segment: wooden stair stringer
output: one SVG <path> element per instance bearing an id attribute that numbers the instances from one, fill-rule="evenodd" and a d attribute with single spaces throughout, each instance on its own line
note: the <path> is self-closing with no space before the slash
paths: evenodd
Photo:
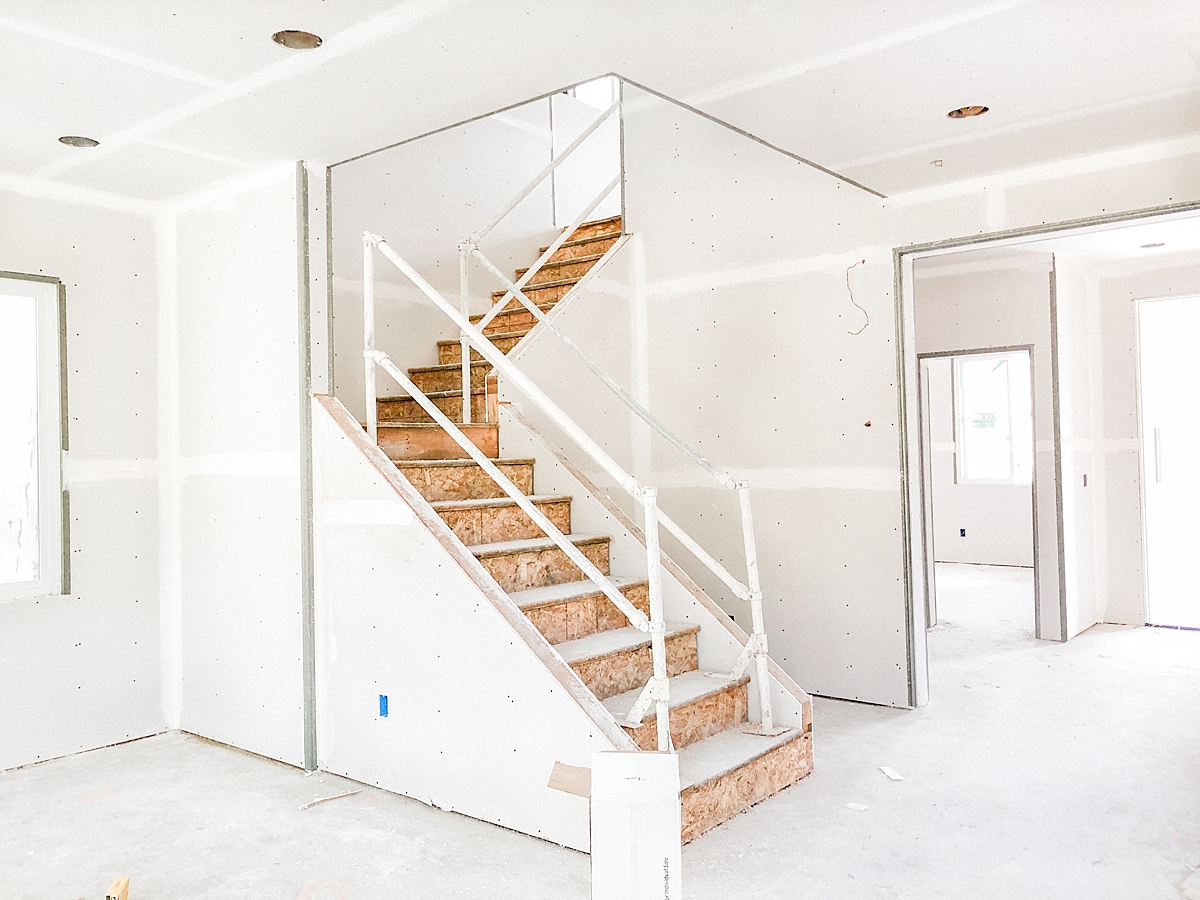
<path id="1" fill-rule="evenodd" d="M 504 427 L 504 415 L 509 416 L 528 437 L 531 450 L 522 454 L 531 458 L 541 455 L 548 456 L 559 465 L 577 486 L 569 490 L 575 498 L 577 518 L 580 501 L 593 500 L 644 550 L 645 538 L 643 530 L 584 473 L 559 451 L 521 411 L 511 404 L 501 402 L 501 433 L 508 443 L 512 444 L 512 430 Z M 701 656 L 723 666 L 727 658 L 730 665 L 745 646 L 749 636 L 680 566 L 663 551 L 661 555 L 664 572 L 676 581 L 691 597 L 704 613 L 700 634 L 708 646 L 701 646 Z M 768 670 L 772 680 L 772 707 L 776 723 L 799 728 L 807 735 L 812 731 L 812 699 L 773 659 L 769 659 Z M 724 652 L 712 645 L 716 637 L 724 638 Z M 756 693 L 751 691 L 752 708 L 757 709 Z M 546 478 L 546 462 L 541 461 L 542 479 Z M 721 626 L 716 635 L 710 625 Z"/>
<path id="2" fill-rule="evenodd" d="M 603 704 L 588 688 L 509 596 L 488 573 L 477 558 L 378 446 L 372 444 L 360 425 L 337 399 L 326 395 L 317 395 L 315 399 L 354 446 L 382 477 L 425 528 L 453 559 L 487 601 L 499 612 L 514 634 L 546 668 L 614 750 L 636 751 L 636 745 Z"/>

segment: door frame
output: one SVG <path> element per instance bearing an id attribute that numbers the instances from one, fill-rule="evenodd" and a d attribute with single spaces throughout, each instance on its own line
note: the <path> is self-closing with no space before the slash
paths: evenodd
<path id="1" fill-rule="evenodd" d="M 927 628 L 937 624 L 936 607 L 935 548 L 933 523 L 934 499 L 932 484 L 932 447 L 926 446 L 927 410 L 923 362 L 933 359 L 952 359 L 964 356 L 1008 353 L 1024 351 L 1029 360 L 1031 415 L 1033 441 L 1032 464 L 1030 490 L 1033 549 L 1034 593 L 1034 622 L 1040 632 L 1041 596 L 1040 584 L 1041 562 L 1037 509 L 1038 468 L 1036 447 L 1037 425 L 1035 382 L 1035 357 L 1033 344 L 1015 344 L 990 347 L 982 347 L 945 351 L 931 351 L 917 354 L 918 414 L 919 473 L 918 477 L 922 493 L 923 537 L 922 544 L 926 585 L 926 618 Z M 1062 522 L 1061 491 L 1058 506 L 1058 520 Z M 1055 373 L 1054 388 L 1057 394 L 1057 373 Z M 1057 446 L 1058 436 L 1056 428 L 1055 439 Z"/>

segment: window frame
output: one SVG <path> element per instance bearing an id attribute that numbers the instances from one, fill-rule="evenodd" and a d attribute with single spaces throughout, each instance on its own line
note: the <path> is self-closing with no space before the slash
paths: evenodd
<path id="1" fill-rule="evenodd" d="M 1030 447 L 1029 474 L 1027 478 L 1019 476 L 1017 461 L 1017 438 L 1013 414 L 1013 376 L 1010 369 L 1006 370 L 1006 394 L 1009 458 L 1009 477 L 1000 479 L 971 477 L 967 476 L 967 457 L 965 407 L 963 384 L 963 367 L 968 362 L 990 359 L 1004 359 L 1010 367 L 1014 358 L 1023 357 L 1028 368 L 1028 380 L 1032 391 L 1032 352 L 1026 349 L 1005 350 L 956 355 L 952 357 L 951 385 L 953 405 L 954 478 L 956 484 L 1001 485 L 1027 486 L 1033 481 L 1033 446 Z M 1032 426 L 1033 408 L 1030 396 L 1030 417 L 1031 439 L 1033 441 Z"/>
<path id="2" fill-rule="evenodd" d="M 63 478 L 63 456 L 68 449 L 65 287 L 59 279 L 45 276 L 0 271 L 0 294 L 34 299 L 36 314 L 38 399 L 38 524 L 39 538 L 38 579 L 0 584 L 0 602 L 32 599 L 70 593 L 69 498 Z"/>

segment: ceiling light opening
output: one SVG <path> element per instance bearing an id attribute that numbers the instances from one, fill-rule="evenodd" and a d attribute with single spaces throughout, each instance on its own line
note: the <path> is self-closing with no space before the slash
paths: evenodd
<path id="1" fill-rule="evenodd" d="M 81 148 L 92 148 L 99 145 L 99 141 L 85 136 L 71 135 L 66 135 L 58 138 L 59 142 L 69 146 Z"/>
<path id="2" fill-rule="evenodd" d="M 311 50 L 321 46 L 323 42 L 321 36 L 300 30 L 282 30 L 272 34 L 272 40 L 284 47 L 297 50 Z"/>
<path id="3" fill-rule="evenodd" d="M 949 118 L 958 119 L 980 116 L 990 110 L 987 106 L 976 105 L 974 106 L 965 106 L 952 110 L 947 114 Z"/>

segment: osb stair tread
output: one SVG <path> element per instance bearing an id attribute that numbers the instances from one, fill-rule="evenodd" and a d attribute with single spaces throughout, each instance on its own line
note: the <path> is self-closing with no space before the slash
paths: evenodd
<path id="1" fill-rule="evenodd" d="M 461 371 L 461 363 L 450 363 L 448 364 L 438 364 L 429 366 L 409 368 L 408 371 L 411 374 L 421 374 L 454 371 Z M 486 361 L 471 361 L 471 367 L 490 367 L 491 364 Z M 448 344 L 458 344 L 458 341 L 449 341 Z M 379 398 L 382 399 L 398 399 L 396 398 Z"/>
<path id="2" fill-rule="evenodd" d="M 527 294 L 534 291 L 576 284 L 584 276 L 578 276 L 548 281 L 539 282 L 528 284 L 522 288 L 522 292 Z M 507 290 L 499 290 L 492 293 L 492 297 L 499 298 L 504 296 Z"/>
<path id="3" fill-rule="evenodd" d="M 569 240 L 562 243 L 559 247 L 559 249 L 608 240 L 613 240 L 621 237 L 623 232 L 618 230 L 616 231 L 601 233 L 587 237 Z M 538 248 L 539 256 L 544 253 L 549 249 L 549 245 Z"/>
<path id="4" fill-rule="evenodd" d="M 467 458 L 444 458 L 442 459 L 408 460 L 393 460 L 394 464 L 399 468 L 410 467 L 418 468 L 439 467 L 479 467 L 474 460 Z M 531 465 L 535 464 L 535 459 L 516 458 L 488 459 L 495 466 Z M 426 423 L 379 423 L 393 427 L 397 426 L 438 428 L 439 426 Z M 498 427 L 497 424 L 489 427 Z M 460 422 L 458 427 L 463 427 Z"/>
<path id="5" fill-rule="evenodd" d="M 522 337 L 528 333 L 527 331 L 515 331 L 517 332 L 497 333 L 490 333 L 486 336 L 492 341 L 506 339 L 512 339 Z M 449 364 L 441 364 L 437 366 L 427 367 L 427 369 L 411 369 L 408 371 L 423 371 L 450 368 L 460 368 L 461 363 L 451 363 Z M 462 344 L 459 339 L 438 340 L 438 346 L 456 346 Z M 472 365 L 491 365 L 484 361 L 475 361 Z M 481 318 L 481 316 L 475 318 Z"/>
<path id="6" fill-rule="evenodd" d="M 745 728 L 753 726 L 742 725 L 717 734 L 682 749 L 679 754 L 681 793 L 715 779 L 744 765 L 789 742 L 803 737 L 802 729 L 792 729 L 780 735 L 769 737 L 746 733 Z"/>
<path id="7" fill-rule="evenodd" d="M 604 657 L 649 646 L 651 641 L 650 633 L 641 631 L 633 626 L 627 626 L 623 628 L 604 631 L 556 644 L 555 648 L 569 665 Z M 686 623 L 666 623 L 666 639 L 696 633 L 700 630 L 700 626 Z"/>
<path id="8" fill-rule="evenodd" d="M 461 397 L 462 392 L 461 388 L 455 390 L 433 391 L 424 392 L 426 397 L 433 399 L 439 399 L 456 398 Z M 415 398 L 409 395 L 393 395 L 378 398 L 378 402 L 415 401 Z M 486 392 L 484 387 L 480 386 L 471 388 L 474 396 L 483 396 Z M 452 364 L 450 368 L 458 368 L 457 364 Z"/>
<path id="9" fill-rule="evenodd" d="M 487 558 L 529 551 L 539 551 L 557 548 L 557 544 L 549 538 L 543 538 L 522 539 L 476 545 L 467 548 L 478 558 Z M 577 546 L 608 542 L 611 538 L 607 535 L 586 535 L 572 534 L 567 535 L 567 539 Z"/>
<path id="10" fill-rule="evenodd" d="M 581 223 L 575 230 L 579 230 L 590 227 L 607 223 L 616 223 L 621 221 L 622 216 L 619 214 L 613 216 Z"/>
<path id="11" fill-rule="evenodd" d="M 428 422 L 409 422 L 386 420 L 381 419 L 377 423 L 378 428 L 427 429 L 441 432 L 442 428 L 439 424 Z M 498 429 L 498 423 L 460 423 L 455 423 L 457 428 L 461 430 L 478 429 Z M 436 460 L 436 462 L 445 462 L 445 460 Z M 490 460 L 495 463 L 495 459 Z"/>
<path id="12" fill-rule="evenodd" d="M 711 675 L 699 670 L 694 670 L 669 679 L 670 688 L 669 708 L 673 710 L 712 695 L 749 682 L 749 675 L 734 680 L 724 676 Z M 623 721 L 641 693 L 641 687 L 606 699 L 602 701 L 618 721 Z M 655 718 L 655 708 L 652 704 L 644 719 L 651 720 Z"/>
<path id="13" fill-rule="evenodd" d="M 605 254 L 599 253 L 558 260 L 552 260 L 545 263 L 539 270 L 539 272 L 549 269 L 598 261 Z M 515 271 L 519 277 L 525 274 L 533 266 L 516 269 Z M 543 283 L 538 282 L 539 286 Z"/>
<path id="14" fill-rule="evenodd" d="M 580 599 L 601 593 L 600 589 L 591 581 L 586 579 L 581 581 L 569 582 L 517 591 L 509 593 L 509 597 L 524 611 L 567 601 Z M 646 583 L 646 579 L 626 576 L 608 576 L 619 591 L 631 587 Z"/>
<path id="15" fill-rule="evenodd" d="M 437 511 L 511 507 L 516 506 L 516 501 L 508 497 L 501 498 L 489 498 L 435 501 L 430 504 Z M 535 504 L 542 503 L 571 502 L 572 498 L 566 495 L 526 495 L 526 499 Z"/>

